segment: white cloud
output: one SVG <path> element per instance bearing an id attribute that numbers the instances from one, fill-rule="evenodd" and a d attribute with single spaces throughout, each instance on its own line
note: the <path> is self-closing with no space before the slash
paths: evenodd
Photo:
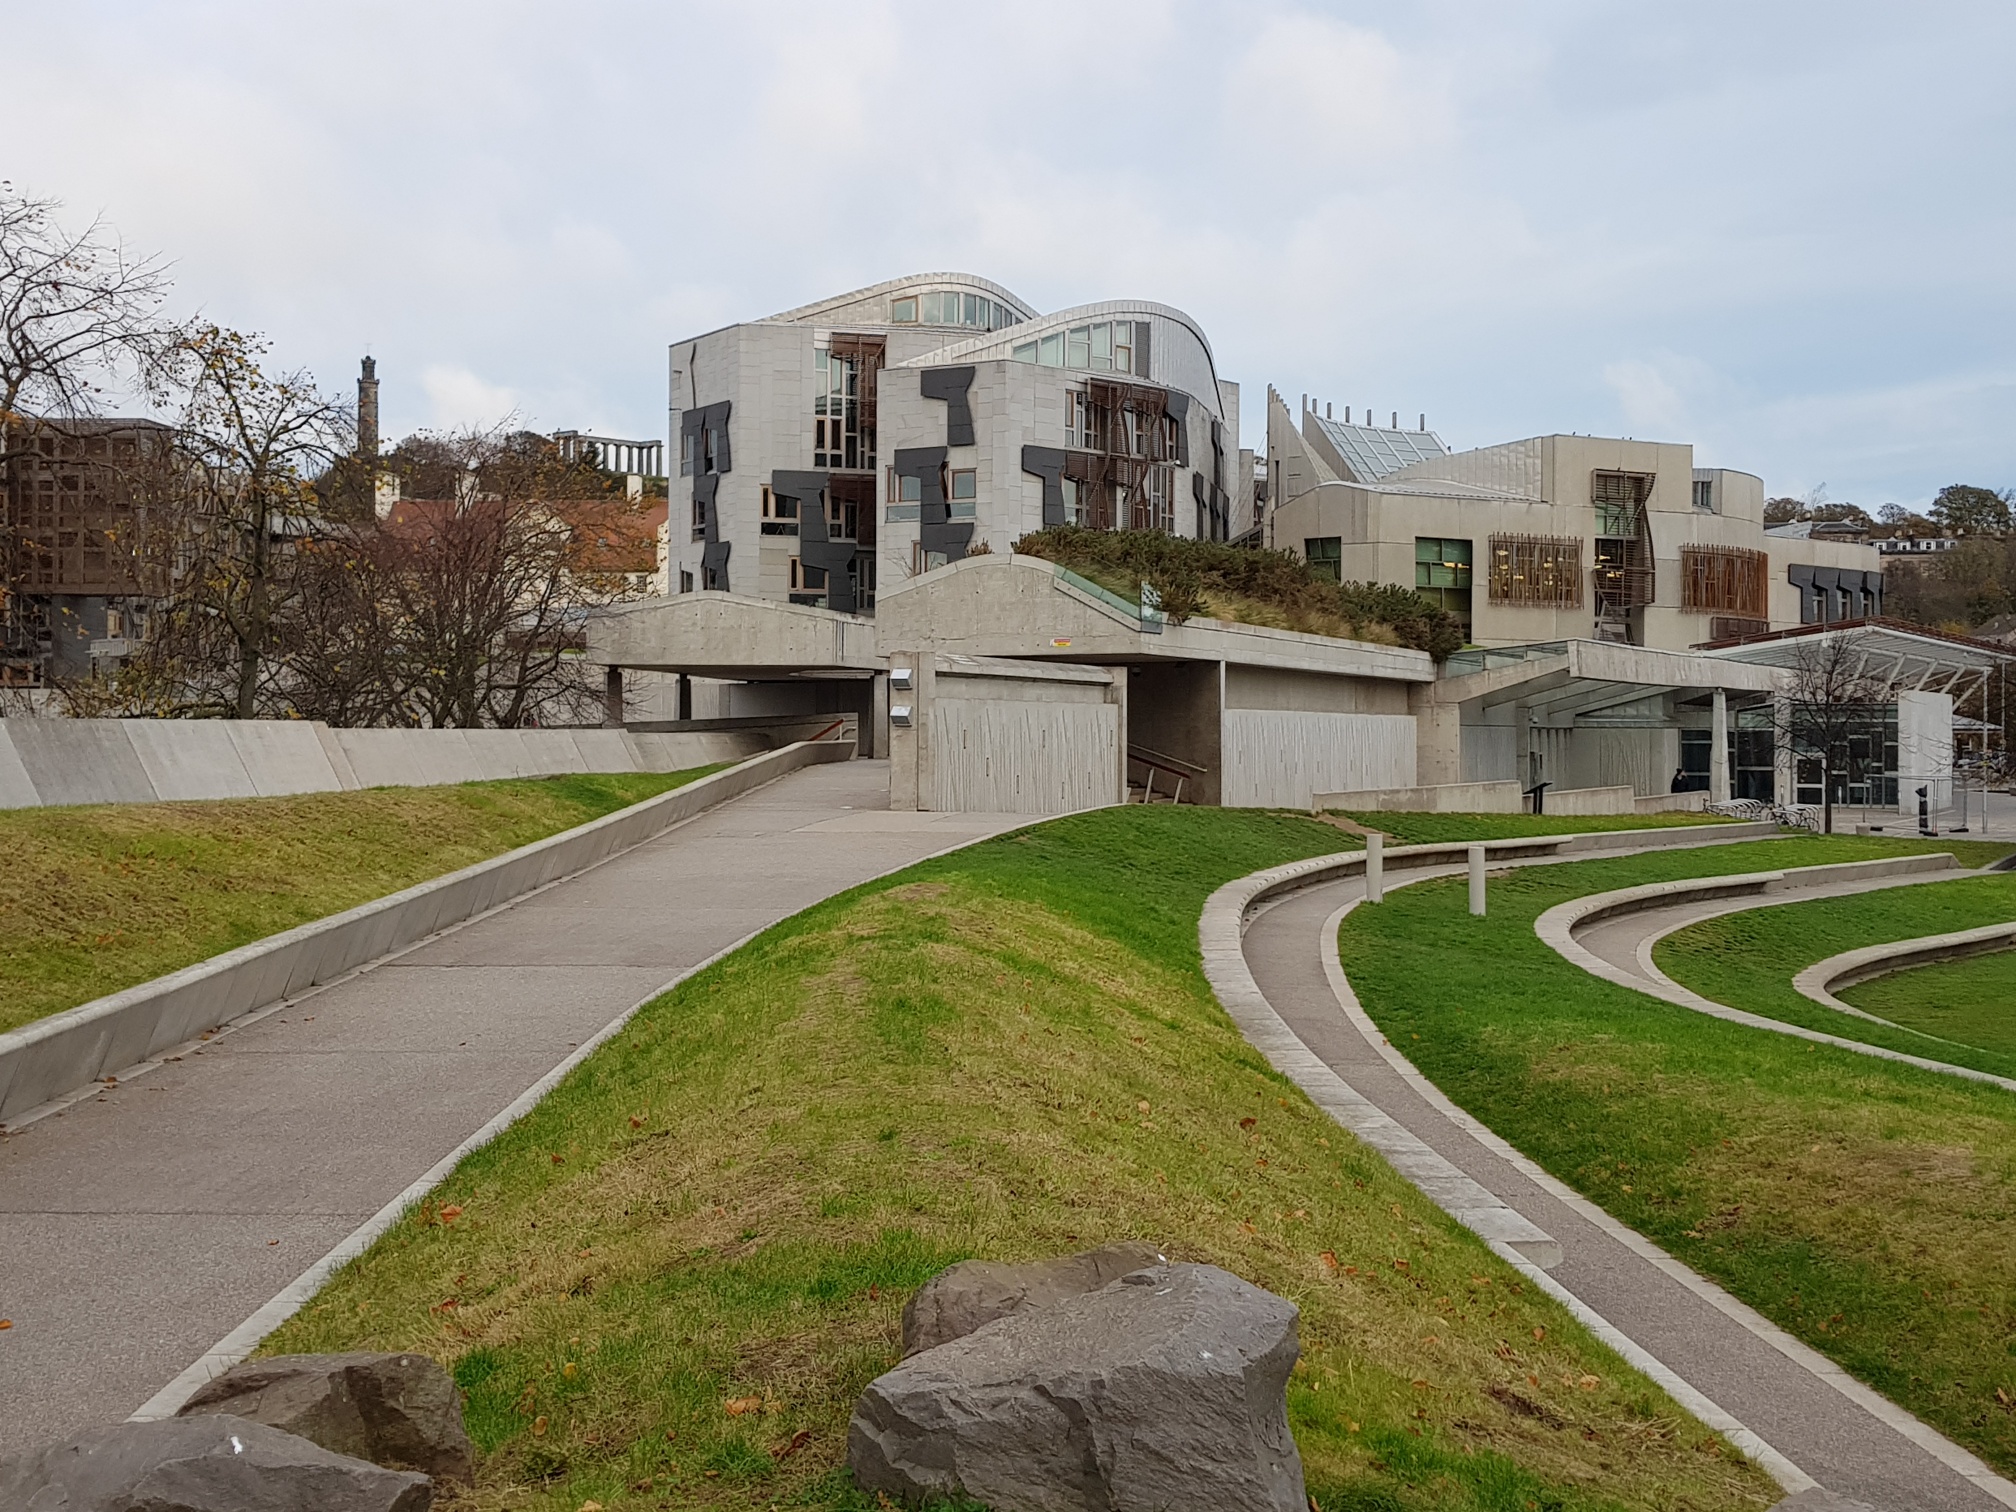
<path id="1" fill-rule="evenodd" d="M 449 429 L 490 426 L 516 415 L 519 409 L 518 397 L 510 387 L 488 383 L 466 368 L 448 365 L 430 365 L 421 373 L 421 384 L 431 408 L 430 429 Z"/>

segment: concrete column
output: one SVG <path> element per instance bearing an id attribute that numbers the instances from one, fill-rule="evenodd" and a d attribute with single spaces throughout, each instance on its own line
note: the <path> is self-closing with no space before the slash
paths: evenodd
<path id="1" fill-rule="evenodd" d="M 1474 916 L 1483 917 L 1486 913 L 1486 897 L 1485 848 L 1481 844 L 1469 846 L 1467 851 L 1468 867 L 1468 893 L 1469 913 Z"/>
<path id="2" fill-rule="evenodd" d="M 918 686 L 920 655 L 913 651 L 898 651 L 890 653 L 889 662 L 892 676 L 888 690 L 889 710 L 889 757 L 891 764 L 890 806 L 892 810 L 915 811 L 920 808 L 919 760 L 920 756 L 920 703 Z M 909 671 L 910 688 L 895 687 L 893 674 Z"/>
<path id="3" fill-rule="evenodd" d="M 1791 710 L 1789 697 L 1779 696 L 1773 699 L 1774 764 L 1773 801 L 1782 806 L 1792 805 L 1796 796 L 1794 761 L 1791 743 Z"/>
<path id="4" fill-rule="evenodd" d="M 1109 667 L 1113 680 L 1106 691 L 1107 704 L 1117 706 L 1117 731 L 1113 802 L 1124 804 L 1128 798 L 1127 776 L 1129 728 L 1129 691 L 1128 668 L 1124 665 Z"/>
<path id="5" fill-rule="evenodd" d="M 1711 803 L 1727 803 L 1730 797 L 1729 729 L 1726 691 L 1717 687 L 1714 691 L 1712 723 L 1709 784 L 1709 799 Z"/>
<path id="6" fill-rule="evenodd" d="M 620 667 L 609 665 L 606 669 L 605 690 L 605 727 L 622 728 L 625 723 L 623 672 Z"/>
<path id="7" fill-rule="evenodd" d="M 1417 752 L 1417 785 L 1453 784 L 1462 781 L 1461 730 L 1461 711 L 1458 705 L 1437 703 L 1434 692 L 1435 684 L 1408 685 L 1408 709 L 1415 719 Z"/>
<path id="8" fill-rule="evenodd" d="M 1383 836 L 1382 832 L 1372 831 L 1366 835 L 1365 886 L 1365 900 L 1370 903 L 1383 902 Z"/>
<path id="9" fill-rule="evenodd" d="M 1522 790 L 1531 786 L 1533 782 L 1531 755 L 1533 749 L 1531 709 L 1523 702 L 1513 704 L 1512 715 L 1514 724 L 1515 762 L 1514 776 Z"/>
<path id="10" fill-rule="evenodd" d="M 931 809 L 935 770 L 935 752 L 931 736 L 932 710 L 935 697 L 935 654 L 927 647 L 918 654 L 914 678 L 916 688 L 913 697 L 913 726 L 917 755 L 916 759 L 917 809 Z"/>
<path id="11" fill-rule="evenodd" d="M 886 673 L 877 673 L 873 675 L 869 714 L 861 731 L 857 755 L 867 759 L 886 758 L 889 752 L 889 719 L 890 697 L 889 679 Z"/>

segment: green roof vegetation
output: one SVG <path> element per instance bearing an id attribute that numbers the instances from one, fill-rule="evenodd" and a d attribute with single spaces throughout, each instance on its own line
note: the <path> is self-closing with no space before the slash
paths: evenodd
<path id="1" fill-rule="evenodd" d="M 215 801 L 0 810 L 0 1017 L 1 1032 L 536 841 L 718 770 L 717 766 L 669 774 L 584 775 Z"/>
<path id="2" fill-rule="evenodd" d="M 1450 614 L 1412 589 L 1373 583 L 1338 583 L 1288 552 L 1182 538 L 1153 530 L 1102 531 L 1065 526 L 1030 533 L 1014 543 L 1013 551 L 1053 561 L 1134 603 L 1140 603 L 1143 584 L 1151 589 L 1161 611 L 1175 624 L 1202 617 L 1423 650 L 1440 660 L 1463 646 L 1462 627 Z"/>
<path id="3" fill-rule="evenodd" d="M 1405 1512 L 1765 1508 L 1777 1489 L 1315 1107 L 1244 1042 L 1211 995 L 1198 963 L 1197 916 L 1214 887 L 1255 869 L 1337 849 L 1337 831 L 1296 815 L 1135 805 L 1075 815 L 928 862 L 805 911 L 653 1002 L 520 1122 L 464 1162 L 437 1191 L 267 1342 L 266 1350 L 414 1349 L 442 1358 L 462 1385 L 480 1463 L 469 1509 L 813 1508 L 873 1512 L 844 1471 L 846 1422 L 862 1386 L 896 1362 L 905 1299 L 940 1267 L 969 1256 L 1023 1260 L 1146 1237 L 1179 1259 L 1217 1263 L 1298 1303 L 1303 1351 L 1288 1405 L 1317 1506 Z"/>
<path id="4" fill-rule="evenodd" d="M 2016 1193 L 2016 1097 L 2001 1089 L 1715 1019 L 1596 978 L 1565 960 L 1535 936 L 1534 921 L 1548 907 L 1592 893 L 1651 882 L 1963 847 L 1868 837 L 1806 837 L 1516 870 L 1491 880 L 1488 918 L 1469 917 L 1462 878 L 1404 886 L 1347 916 L 1340 937 L 1342 965 L 1379 1029 L 1456 1102 L 1572 1187 L 2005 1474 L 2016 1471 L 2016 1350 L 2008 1310 L 2016 1279 L 2008 1216 Z M 1777 980 L 1838 946 L 1814 940 L 1812 947 L 1726 960 L 1717 980 L 1770 971 Z M 1758 921 L 1858 902 L 1850 897 L 1735 916 Z M 1975 846 L 1963 858 L 1973 865 L 2002 847 Z M 1869 896 L 1902 901 L 1931 886 Z"/>

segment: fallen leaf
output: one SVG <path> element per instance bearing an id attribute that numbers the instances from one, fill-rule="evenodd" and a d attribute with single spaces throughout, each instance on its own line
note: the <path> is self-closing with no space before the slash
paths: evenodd
<path id="1" fill-rule="evenodd" d="M 1423 1390 L 1428 1389 L 1429 1383 L 1426 1379 L 1420 1378 L 1416 1378 L 1411 1383 L 1414 1388 Z"/>
<path id="2" fill-rule="evenodd" d="M 593 1500 L 587 1500 L 582 1503 L 577 1512 L 603 1512 L 602 1504 Z"/>
<path id="3" fill-rule="evenodd" d="M 1319 1258 L 1329 1272 L 1335 1273 L 1339 1268 L 1339 1263 L 1334 1251 L 1326 1250 L 1320 1254 Z"/>
<path id="4" fill-rule="evenodd" d="M 800 1429 L 785 1443 L 771 1449 L 772 1458 L 780 1463 L 802 1448 L 810 1441 L 812 1434 L 811 1429 Z"/>
<path id="5" fill-rule="evenodd" d="M 1239 1127 L 1245 1130 L 1250 1130 L 1257 1126 L 1257 1118 L 1250 1116 L 1242 1118 L 1239 1122 Z"/>
<path id="6" fill-rule="evenodd" d="M 1546 1329 L 1542 1326 L 1535 1326 L 1532 1331 L 1532 1337 L 1537 1341 L 1543 1341 L 1546 1336 Z"/>
<path id="7" fill-rule="evenodd" d="M 464 1208 L 459 1205 L 450 1205 L 439 1209 L 439 1216 L 442 1224 L 451 1224 L 462 1215 Z"/>
<path id="8" fill-rule="evenodd" d="M 643 1116 L 635 1115 L 631 1115 L 628 1120 L 629 1124 L 632 1129 L 638 1129 L 643 1127 L 646 1120 Z"/>
<path id="9" fill-rule="evenodd" d="M 11 1319 L 0 1318 L 0 1330 L 12 1329 L 13 1324 Z"/>
<path id="10" fill-rule="evenodd" d="M 542 1415 L 536 1418 L 532 1426 L 532 1431 L 535 1436 L 542 1436 L 546 1433 L 548 1426 L 548 1420 L 546 1416 Z"/>
<path id="11" fill-rule="evenodd" d="M 564 1156 L 556 1153 L 551 1156 L 551 1160 L 553 1164 L 558 1165 L 564 1163 Z"/>
<path id="12" fill-rule="evenodd" d="M 577 1252 L 577 1258 L 588 1258 L 592 1256 L 593 1252 L 592 1248 L 583 1248 Z"/>
<path id="13" fill-rule="evenodd" d="M 740 1416 L 759 1411 L 763 1404 L 761 1396 L 747 1396 L 729 1400 L 724 1405 L 724 1410 L 728 1416 Z"/>
<path id="14" fill-rule="evenodd" d="M 578 1375 L 578 1367 L 575 1362 L 569 1361 L 564 1364 L 562 1372 L 564 1378 L 571 1379 Z"/>
<path id="15" fill-rule="evenodd" d="M 1139 1112 L 1145 1114 L 1151 1111 L 1151 1104 L 1146 1100 L 1139 1100 L 1136 1105 Z"/>
<path id="16" fill-rule="evenodd" d="M 1392 1262 L 1394 1268 L 1400 1270 L 1410 1270 L 1410 1263 L 1406 1260 L 1397 1258 Z"/>
<path id="17" fill-rule="evenodd" d="M 1597 1376 L 1584 1374 L 1577 1383 L 1583 1391 L 1594 1391 L 1601 1383 Z"/>

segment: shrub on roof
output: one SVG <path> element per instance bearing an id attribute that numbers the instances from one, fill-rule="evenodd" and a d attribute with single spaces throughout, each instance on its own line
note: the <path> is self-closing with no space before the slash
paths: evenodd
<path id="1" fill-rule="evenodd" d="M 1317 573 L 1293 553 L 1175 537 L 1159 531 L 1106 531 L 1064 526 L 1033 532 L 1014 542 L 1014 552 L 1045 558 L 1138 601 L 1142 584 L 1152 588 L 1163 611 L 1175 624 L 1200 615 L 1301 631 L 1391 643 L 1424 650 L 1440 661 L 1463 645 L 1461 626 L 1448 612 L 1408 587 L 1366 582 L 1339 583 Z"/>

